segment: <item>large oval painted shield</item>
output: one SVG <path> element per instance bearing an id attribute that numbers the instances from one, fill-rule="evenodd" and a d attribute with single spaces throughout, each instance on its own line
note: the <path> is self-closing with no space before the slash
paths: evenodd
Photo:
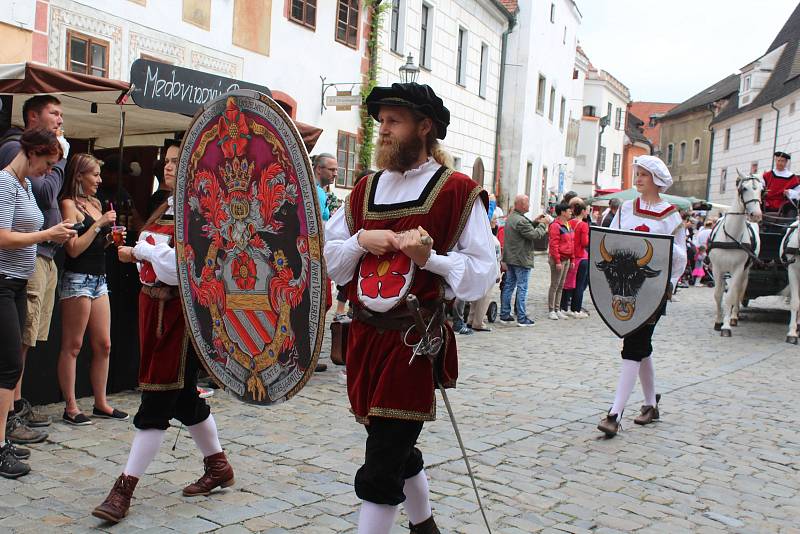
<path id="1" fill-rule="evenodd" d="M 591 297 L 600 316 L 611 330 L 619 337 L 630 335 L 648 323 L 662 308 L 670 279 L 673 236 L 592 226 L 590 230 L 589 249 L 589 282 Z"/>
<path id="2" fill-rule="evenodd" d="M 308 156 L 298 131 L 282 108 L 270 98 L 255 91 L 239 90 L 210 101 L 199 110 L 183 140 L 177 174 L 176 195 L 176 236 L 180 291 L 187 323 L 197 352 L 210 374 L 223 386 L 245 402 L 266 405 L 290 399 L 304 386 L 315 369 L 323 334 L 325 302 L 325 272 L 321 251 L 323 236 L 317 192 Z"/>

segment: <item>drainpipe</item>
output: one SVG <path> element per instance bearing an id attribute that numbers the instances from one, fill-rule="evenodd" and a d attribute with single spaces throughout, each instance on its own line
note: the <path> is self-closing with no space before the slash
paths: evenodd
<path id="1" fill-rule="evenodd" d="M 515 25 L 516 21 L 516 17 L 510 14 L 508 15 L 509 24 L 508 29 L 502 34 L 500 70 L 497 108 L 496 125 L 494 168 L 494 192 L 498 199 L 502 198 L 502 193 L 500 185 L 500 155 L 501 145 L 500 140 L 502 124 L 503 97 L 504 93 L 505 80 L 506 60 L 508 44 L 508 37 Z M 507 201 L 504 205 L 508 206 Z"/>
<path id="2" fill-rule="evenodd" d="M 780 114 L 780 109 L 776 108 L 773 100 L 770 104 L 771 108 L 776 111 L 776 118 L 775 131 L 774 135 L 772 163 L 771 168 L 774 168 L 774 154 L 777 150 L 777 143 L 779 122 Z"/>
<path id="3" fill-rule="evenodd" d="M 705 198 L 708 201 L 710 197 L 712 162 L 713 158 L 713 150 L 715 135 L 715 129 L 712 127 L 710 127 L 711 134 L 710 141 L 709 159 L 708 163 L 707 178 Z"/>

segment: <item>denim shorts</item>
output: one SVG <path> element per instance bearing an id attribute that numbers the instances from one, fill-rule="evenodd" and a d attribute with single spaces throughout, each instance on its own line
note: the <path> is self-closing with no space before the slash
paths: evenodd
<path id="1" fill-rule="evenodd" d="M 108 290 L 106 279 L 106 275 L 96 275 L 80 273 L 74 273 L 69 271 L 65 271 L 62 277 L 60 296 L 60 300 L 76 297 L 87 297 L 91 299 L 95 299 L 107 294 Z"/>

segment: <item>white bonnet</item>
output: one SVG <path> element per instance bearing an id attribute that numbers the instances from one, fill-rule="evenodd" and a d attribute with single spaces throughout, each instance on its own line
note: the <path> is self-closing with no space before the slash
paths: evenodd
<path id="1" fill-rule="evenodd" d="M 635 167 L 638 166 L 646 170 L 652 174 L 654 183 L 658 186 L 660 191 L 664 192 L 673 184 L 673 180 L 667 167 L 661 159 L 655 156 L 649 155 L 642 155 L 634 158 L 633 163 L 635 174 Z"/>

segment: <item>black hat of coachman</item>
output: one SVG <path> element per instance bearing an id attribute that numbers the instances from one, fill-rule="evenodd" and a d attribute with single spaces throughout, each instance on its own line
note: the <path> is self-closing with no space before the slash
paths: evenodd
<path id="1" fill-rule="evenodd" d="M 428 85 L 413 83 L 395 83 L 390 87 L 375 87 L 366 98 L 367 109 L 370 115 L 376 120 L 381 106 L 393 106 L 406 107 L 417 111 L 430 118 L 435 125 L 438 139 L 444 139 L 450 122 L 450 112 L 444 105 L 442 101 Z"/>
<path id="2" fill-rule="evenodd" d="M 777 151 L 774 153 L 774 157 L 781 157 L 787 159 L 791 159 L 791 155 L 785 152 L 781 151 Z"/>

